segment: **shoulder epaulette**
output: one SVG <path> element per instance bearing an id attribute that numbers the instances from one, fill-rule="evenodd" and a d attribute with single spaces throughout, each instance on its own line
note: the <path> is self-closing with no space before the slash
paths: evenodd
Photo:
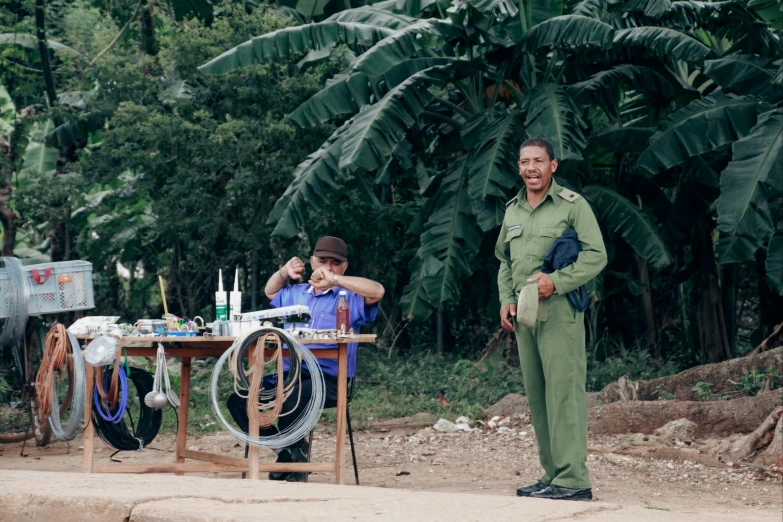
<path id="1" fill-rule="evenodd" d="M 515 197 L 508 201 L 505 205 L 507 207 L 513 203 L 517 201 L 517 197 L 515 195 Z"/>
<path id="2" fill-rule="evenodd" d="M 572 203 L 581 198 L 581 195 L 577 193 L 566 188 L 564 188 L 557 194 L 562 198 Z"/>

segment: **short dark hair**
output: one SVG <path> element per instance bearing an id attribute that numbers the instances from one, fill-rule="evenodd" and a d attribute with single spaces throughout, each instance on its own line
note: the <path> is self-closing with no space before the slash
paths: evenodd
<path id="1" fill-rule="evenodd" d="M 545 139 L 538 137 L 534 137 L 526 140 L 520 145 L 519 150 L 519 154 L 521 154 L 522 149 L 526 147 L 533 146 L 541 147 L 545 149 L 548 155 L 550 160 L 554 160 L 555 156 L 553 147 L 551 143 Z"/>

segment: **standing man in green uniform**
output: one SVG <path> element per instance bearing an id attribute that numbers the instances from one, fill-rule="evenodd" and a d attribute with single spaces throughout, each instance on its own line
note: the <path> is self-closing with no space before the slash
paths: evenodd
<path id="1" fill-rule="evenodd" d="M 519 172 L 526 186 L 508 203 L 495 252 L 500 262 L 498 281 L 500 294 L 502 327 L 515 332 L 524 380 L 544 474 L 538 482 L 517 488 L 517 496 L 590 501 L 592 496 L 587 466 L 587 414 L 585 334 L 583 314 L 574 307 L 567 295 L 599 274 L 608 260 L 599 226 L 590 206 L 579 194 L 558 185 L 552 177 L 558 166 L 551 144 L 544 139 L 532 138 L 520 145 Z M 550 274 L 540 272 L 545 256 L 556 239 L 560 238 L 568 227 L 576 231 L 581 249 L 575 262 Z M 518 295 L 524 285 L 537 284 L 537 319 L 530 328 L 516 322 Z"/>

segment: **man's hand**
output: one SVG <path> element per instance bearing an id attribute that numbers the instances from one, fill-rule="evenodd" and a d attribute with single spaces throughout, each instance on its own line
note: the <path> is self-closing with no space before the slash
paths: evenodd
<path id="1" fill-rule="evenodd" d="M 504 306 L 500 309 L 501 326 L 505 329 L 514 332 L 515 328 L 510 318 L 516 316 L 517 310 L 517 304 L 508 304 Z"/>
<path id="2" fill-rule="evenodd" d="M 281 268 L 280 273 L 284 277 L 286 277 L 294 280 L 298 280 L 302 278 L 305 268 L 303 261 L 297 257 L 293 257 Z"/>
<path id="3" fill-rule="evenodd" d="M 555 289 L 553 282 L 550 276 L 547 274 L 539 272 L 526 281 L 531 282 L 538 281 L 538 295 L 539 299 L 545 299 L 549 297 L 554 293 Z"/>
<path id="4" fill-rule="evenodd" d="M 319 290 L 326 290 L 334 286 L 332 282 L 335 274 L 324 266 L 314 271 L 309 280 L 310 285 Z"/>

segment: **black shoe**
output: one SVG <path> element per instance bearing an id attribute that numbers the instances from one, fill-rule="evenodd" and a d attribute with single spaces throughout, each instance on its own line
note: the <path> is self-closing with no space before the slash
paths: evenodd
<path id="1" fill-rule="evenodd" d="M 290 452 L 291 458 L 290 462 L 299 463 L 303 463 L 308 462 L 309 446 L 307 442 L 303 440 L 302 442 L 288 448 Z M 288 472 L 285 480 L 289 482 L 305 482 L 309 474 L 308 472 Z"/>
<path id="2" fill-rule="evenodd" d="M 288 448 L 284 448 L 278 453 L 276 463 L 288 463 L 293 462 L 291 450 Z M 288 480 L 288 475 L 291 473 L 285 472 L 269 472 L 269 480 L 274 480 L 279 481 Z"/>
<path id="3" fill-rule="evenodd" d="M 582 489 L 572 489 L 554 485 L 551 485 L 547 488 L 530 495 L 531 498 L 537 498 L 563 500 L 584 501 L 592 501 L 592 493 L 590 488 Z"/>
<path id="4" fill-rule="evenodd" d="M 526 485 L 520 486 L 516 491 L 516 496 L 527 497 L 531 495 L 531 494 L 545 489 L 550 486 L 540 481 L 535 482 L 537 483 Z"/>

